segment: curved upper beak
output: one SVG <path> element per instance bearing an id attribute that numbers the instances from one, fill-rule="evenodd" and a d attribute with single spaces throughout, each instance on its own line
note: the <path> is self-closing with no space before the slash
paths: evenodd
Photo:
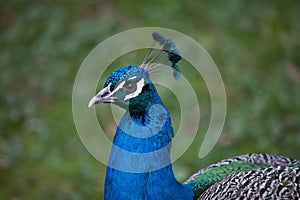
<path id="1" fill-rule="evenodd" d="M 110 91 L 110 86 L 111 84 L 108 85 L 108 86 L 104 88 L 96 95 L 90 100 L 88 106 L 89 108 L 98 103 L 110 103 L 115 102 L 114 100 L 118 98 L 112 96 L 114 93 Z"/>

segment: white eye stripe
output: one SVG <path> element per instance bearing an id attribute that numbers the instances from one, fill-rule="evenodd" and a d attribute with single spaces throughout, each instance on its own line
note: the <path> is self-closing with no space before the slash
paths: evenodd
<path id="1" fill-rule="evenodd" d="M 130 80 L 135 79 L 137 76 L 133 76 L 133 77 L 127 79 Z"/>
<path id="2" fill-rule="evenodd" d="M 144 86 L 144 82 L 145 82 L 143 78 L 142 78 L 135 84 L 137 84 L 137 88 L 134 92 L 129 94 L 125 96 L 124 101 L 128 100 L 129 99 L 133 98 L 137 96 L 141 93 Z M 123 86 L 125 83 L 124 81 L 124 83 Z"/>
<path id="3" fill-rule="evenodd" d="M 109 97 L 116 93 L 118 91 L 124 86 L 125 82 L 126 81 L 121 82 L 117 87 L 117 88 L 114 89 L 109 95 Z"/>

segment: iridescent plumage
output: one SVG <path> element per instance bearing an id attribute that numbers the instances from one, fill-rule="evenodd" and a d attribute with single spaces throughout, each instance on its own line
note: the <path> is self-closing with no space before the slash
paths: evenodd
<path id="1" fill-rule="evenodd" d="M 180 70 L 177 64 L 182 58 L 173 41 L 156 32 L 152 34 L 154 42 L 152 46 L 141 65 L 135 65 L 125 66 L 115 70 L 107 79 L 103 89 L 91 99 L 89 106 L 99 103 L 113 103 L 127 110 L 120 122 L 115 135 L 106 174 L 105 189 L 105 199 L 148 199 L 152 200 L 159 199 L 184 199 L 188 200 L 195 199 L 221 199 L 254 198 L 262 199 L 291 198 L 295 199 L 300 198 L 300 177 L 299 172 L 300 164 L 298 160 L 264 154 L 250 154 L 227 159 L 199 171 L 190 178 L 183 184 L 179 183 L 174 176 L 170 159 L 170 152 L 173 130 L 169 114 L 148 75 L 156 71 L 158 66 L 167 65 L 173 68 L 175 78 L 179 78 Z"/>

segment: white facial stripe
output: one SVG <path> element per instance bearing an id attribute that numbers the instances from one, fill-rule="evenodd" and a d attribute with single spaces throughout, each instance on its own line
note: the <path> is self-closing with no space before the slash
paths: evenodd
<path id="1" fill-rule="evenodd" d="M 124 81 L 120 83 L 117 88 L 116 88 L 107 96 L 109 97 L 113 95 L 114 94 L 124 86 L 125 82 L 126 81 Z"/>
<path id="2" fill-rule="evenodd" d="M 142 92 L 142 88 L 144 87 L 144 80 L 142 77 L 141 80 L 140 79 L 137 83 L 137 88 L 134 92 L 129 94 L 125 96 L 124 101 L 128 100 L 129 99 L 133 98 L 137 96 Z"/>
<path id="3" fill-rule="evenodd" d="M 130 78 L 127 80 L 131 80 L 136 78 L 138 76 L 134 76 Z"/>

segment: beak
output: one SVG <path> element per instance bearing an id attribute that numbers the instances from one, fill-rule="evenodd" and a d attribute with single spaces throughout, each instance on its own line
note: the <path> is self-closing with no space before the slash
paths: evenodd
<path id="1" fill-rule="evenodd" d="M 98 103 L 111 103 L 115 102 L 114 100 L 118 98 L 112 96 L 114 93 L 110 91 L 110 86 L 111 84 L 108 85 L 108 86 L 104 88 L 95 96 L 91 99 L 88 105 L 89 108 Z"/>

